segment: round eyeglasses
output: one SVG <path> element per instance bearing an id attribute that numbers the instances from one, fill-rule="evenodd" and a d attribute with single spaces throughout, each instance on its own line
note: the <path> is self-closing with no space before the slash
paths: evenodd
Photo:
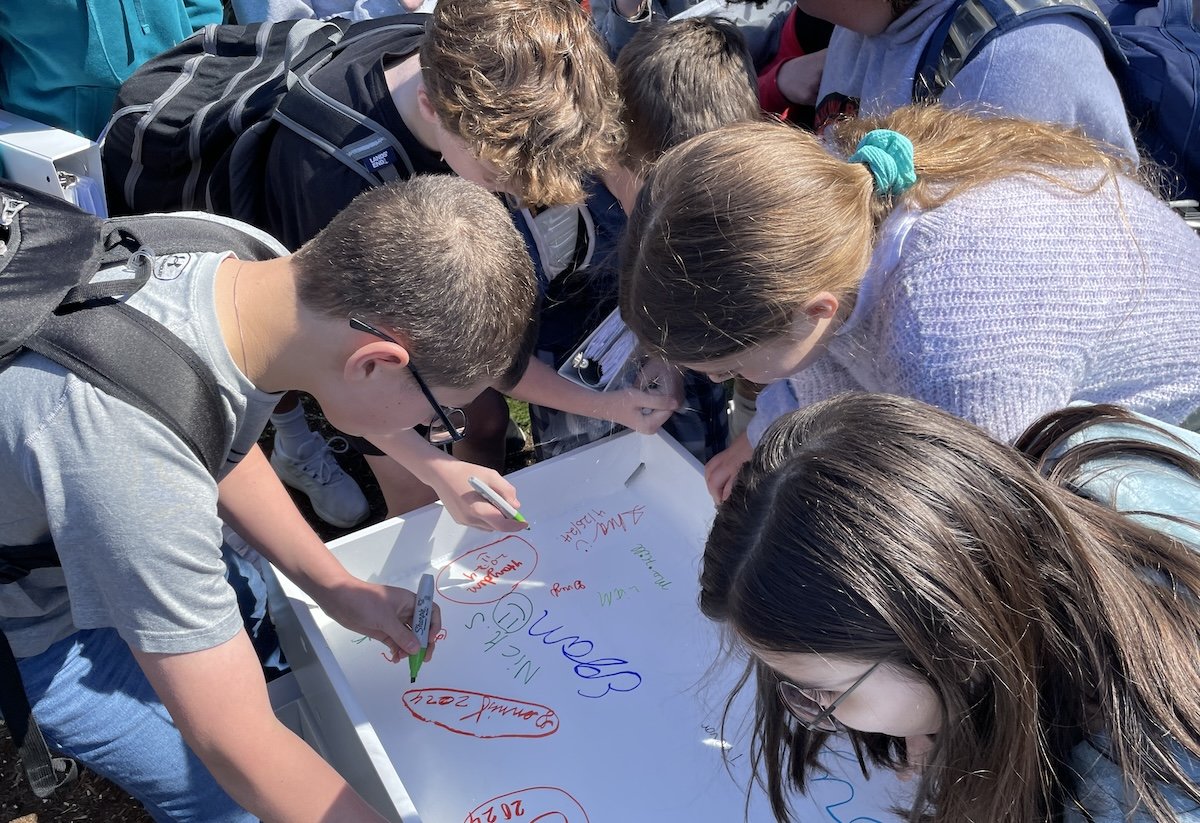
<path id="1" fill-rule="evenodd" d="M 442 406 L 438 405 L 439 412 L 438 419 L 433 420 L 426 428 L 425 437 L 430 444 L 437 446 L 447 445 L 461 440 L 465 437 L 466 425 L 466 414 L 463 408 Z"/>
<path id="2" fill-rule="evenodd" d="M 456 407 L 447 407 L 439 404 L 428 385 L 414 366 L 409 362 L 408 369 L 427 401 L 435 413 L 435 419 L 428 425 L 425 437 L 432 445 L 441 446 L 460 441 L 465 437 L 466 423 L 466 415 L 463 409 Z M 352 317 L 348 320 L 353 329 L 371 334 L 388 342 L 398 344 L 394 338 L 359 318 Z"/>
<path id="3" fill-rule="evenodd" d="M 833 701 L 826 706 L 812 696 L 815 690 L 802 688 L 792 682 L 780 679 L 777 684 L 777 694 L 783 705 L 799 724 L 810 731 L 829 733 L 839 733 L 847 728 L 832 715 L 835 710 L 873 671 L 881 665 L 883 661 L 878 661 L 865 672 Z"/>

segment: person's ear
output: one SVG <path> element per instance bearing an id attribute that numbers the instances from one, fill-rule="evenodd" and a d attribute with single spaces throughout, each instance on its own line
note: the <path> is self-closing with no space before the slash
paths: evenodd
<path id="1" fill-rule="evenodd" d="M 417 87 L 417 95 L 418 109 L 422 118 L 431 124 L 439 126 L 442 125 L 440 119 L 429 98 L 423 82 L 420 82 Z"/>
<path id="2" fill-rule="evenodd" d="M 833 294 L 823 290 L 803 304 L 803 316 L 810 322 L 816 322 L 820 320 L 831 320 L 836 316 L 840 307 L 840 300 Z"/>
<path id="3" fill-rule="evenodd" d="M 368 379 L 378 374 L 406 368 L 410 360 L 409 353 L 404 345 L 381 340 L 377 340 L 356 348 L 347 358 L 344 364 L 344 378 L 350 382 Z"/>

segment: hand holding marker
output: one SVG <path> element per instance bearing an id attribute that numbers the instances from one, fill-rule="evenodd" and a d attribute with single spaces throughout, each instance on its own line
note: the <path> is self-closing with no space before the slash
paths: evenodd
<path id="1" fill-rule="evenodd" d="M 409 655 L 410 683 L 414 683 L 423 661 L 428 647 L 428 637 L 432 616 L 435 581 L 431 574 L 423 574 L 418 585 L 412 630 L 419 644 L 419 652 Z"/>
<path id="2" fill-rule="evenodd" d="M 527 529 L 531 528 L 524 516 L 495 491 L 477 477 L 471 476 L 468 481 L 472 488 L 508 517 L 525 525 Z"/>

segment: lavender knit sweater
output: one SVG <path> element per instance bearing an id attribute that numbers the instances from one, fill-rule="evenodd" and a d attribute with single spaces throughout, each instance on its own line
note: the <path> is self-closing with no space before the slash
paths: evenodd
<path id="1" fill-rule="evenodd" d="M 826 355 L 810 368 L 763 391 L 749 432 L 755 444 L 768 424 L 784 413 L 850 388 L 916 397 L 974 422 L 1009 441 L 1042 414 L 1077 400 L 1116 403 L 1171 423 L 1181 423 L 1200 408 L 1200 237 L 1146 190 L 1126 179 L 1090 195 L 1078 195 L 1048 183 L 1021 176 L 987 184 L 924 213 L 898 209 L 885 223 L 851 315 L 831 338 Z"/>

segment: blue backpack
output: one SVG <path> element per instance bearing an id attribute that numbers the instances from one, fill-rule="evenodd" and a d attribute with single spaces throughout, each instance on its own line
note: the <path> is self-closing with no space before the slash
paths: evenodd
<path id="1" fill-rule="evenodd" d="M 1165 183 L 1170 198 L 1200 199 L 1200 39 L 1189 0 L 1010 0 L 959 0 L 943 17 L 926 48 L 914 78 L 913 99 L 917 102 L 937 100 L 956 75 L 990 40 L 1024 24 L 1052 14 L 1073 14 L 1088 22 L 1106 51 L 1142 153 L 1175 175 Z M 1141 12 L 1142 23 L 1134 18 Z"/>

